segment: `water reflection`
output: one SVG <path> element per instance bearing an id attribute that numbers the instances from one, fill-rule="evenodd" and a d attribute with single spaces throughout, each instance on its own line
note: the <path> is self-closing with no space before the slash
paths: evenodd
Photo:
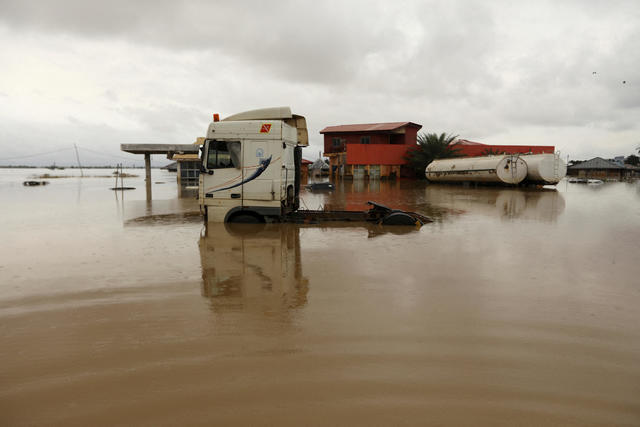
<path id="1" fill-rule="evenodd" d="M 413 211 L 420 205 L 420 201 L 423 197 L 421 191 L 424 187 L 424 182 L 416 181 L 390 180 L 338 180 L 333 182 L 336 188 L 334 192 L 322 194 L 303 194 L 304 198 L 312 201 L 307 205 L 314 206 L 323 205 L 330 209 L 343 210 L 367 210 L 367 201 L 373 201 L 397 209 Z M 430 215 L 426 212 L 419 213 Z"/>
<path id="2" fill-rule="evenodd" d="M 392 208 L 417 212 L 431 217 L 437 221 L 449 216 L 468 213 L 493 216 L 505 220 L 530 220 L 548 222 L 556 221 L 559 215 L 563 213 L 565 208 L 565 201 L 561 193 L 554 189 L 533 189 L 490 187 L 470 187 L 451 185 L 428 184 L 422 181 L 402 181 L 358 180 L 354 181 L 335 181 L 336 190 L 330 193 L 318 194 L 304 194 L 308 207 L 323 207 L 334 209 L 361 210 L 366 209 L 366 202 L 372 200 Z"/>
<path id="3" fill-rule="evenodd" d="M 121 211 L 125 226 L 148 226 L 200 222 L 202 221 L 198 206 L 196 201 L 189 199 L 156 200 L 148 201 L 144 201 L 134 200 L 125 202 L 123 197 L 119 208 Z"/>
<path id="4" fill-rule="evenodd" d="M 202 295 L 210 299 L 212 307 L 215 311 L 229 309 L 234 310 L 244 308 L 273 311 L 302 307 L 307 303 L 308 281 L 302 274 L 300 247 L 300 227 L 293 224 L 270 224 L 266 225 L 209 223 L 201 235 L 199 245 L 202 268 Z"/>
<path id="5" fill-rule="evenodd" d="M 460 213 L 469 213 L 493 216 L 508 220 L 518 219 L 551 222 L 555 221 L 565 208 L 565 202 L 563 197 L 556 189 L 529 189 L 485 187 L 469 187 L 449 185 L 428 185 L 425 190 L 427 202 L 432 205 Z"/>

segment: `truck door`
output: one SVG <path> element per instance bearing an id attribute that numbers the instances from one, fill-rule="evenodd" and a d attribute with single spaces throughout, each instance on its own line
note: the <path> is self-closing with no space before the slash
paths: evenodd
<path id="1" fill-rule="evenodd" d="M 257 201 L 269 201 L 278 200 L 279 192 L 274 187 L 274 181 L 277 177 L 273 171 L 280 167 L 275 163 L 279 162 L 278 155 L 272 151 L 275 145 L 279 147 L 279 144 L 268 143 L 267 141 L 245 141 L 244 145 L 243 164 L 243 205 L 253 205 Z"/>
<path id="2" fill-rule="evenodd" d="M 203 179 L 204 197 L 216 199 L 237 200 L 241 201 L 243 192 L 242 179 L 242 156 L 241 143 L 237 141 L 205 140 L 206 157 L 204 163 L 205 174 Z"/>

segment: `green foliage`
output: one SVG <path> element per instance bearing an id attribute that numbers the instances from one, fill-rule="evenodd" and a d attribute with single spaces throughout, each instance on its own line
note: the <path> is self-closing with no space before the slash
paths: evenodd
<path id="1" fill-rule="evenodd" d="M 633 155 L 630 155 L 624 159 L 624 163 L 627 164 L 631 165 L 636 166 L 640 165 L 640 157 L 637 156 L 632 154 Z"/>
<path id="2" fill-rule="evenodd" d="M 437 159 L 459 157 L 458 150 L 450 145 L 453 142 L 457 139 L 458 135 L 452 135 L 444 133 L 439 135 L 435 133 L 420 133 L 417 138 L 418 145 L 415 149 L 411 150 L 407 153 L 406 159 L 409 167 L 413 169 L 417 177 L 425 179 L 425 170 L 428 164 Z"/>
<path id="3" fill-rule="evenodd" d="M 484 156 L 497 155 L 502 154 L 498 149 L 494 149 L 488 148 L 484 150 L 480 153 Z"/>

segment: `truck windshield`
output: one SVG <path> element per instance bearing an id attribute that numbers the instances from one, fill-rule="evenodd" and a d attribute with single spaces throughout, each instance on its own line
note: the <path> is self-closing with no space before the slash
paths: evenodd
<path id="1" fill-rule="evenodd" d="M 239 141 L 225 141 L 209 140 L 209 143 L 207 157 L 207 169 L 234 168 L 241 168 L 241 146 Z"/>

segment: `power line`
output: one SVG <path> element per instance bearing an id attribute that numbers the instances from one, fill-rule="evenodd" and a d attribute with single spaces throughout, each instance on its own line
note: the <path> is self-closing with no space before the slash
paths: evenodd
<path id="1" fill-rule="evenodd" d="M 47 152 L 44 152 L 33 154 L 28 155 L 11 157 L 7 158 L 0 158 L 0 161 L 11 160 L 27 158 L 50 154 L 64 151 L 72 149 L 72 147 L 67 147 L 69 148 L 65 148 L 51 151 Z"/>
<path id="2" fill-rule="evenodd" d="M 131 161 L 136 159 L 130 157 L 126 157 L 97 151 L 80 146 L 77 147 L 83 150 L 99 155 L 114 158 L 118 158 L 127 160 Z"/>
<path id="3" fill-rule="evenodd" d="M 65 151 L 74 149 L 74 146 L 70 146 L 70 147 L 44 152 L 26 155 L 21 156 L 17 156 L 5 158 L 0 158 L 0 161 L 14 160 L 34 157 L 46 155 Z M 122 159 L 130 161 L 136 161 L 136 158 L 132 157 L 128 157 L 111 154 L 94 150 L 84 147 L 78 145 L 77 148 L 98 155 L 106 157 Z M 130 155 L 134 156 L 133 154 Z M 77 155 L 77 149 L 76 152 Z"/>

